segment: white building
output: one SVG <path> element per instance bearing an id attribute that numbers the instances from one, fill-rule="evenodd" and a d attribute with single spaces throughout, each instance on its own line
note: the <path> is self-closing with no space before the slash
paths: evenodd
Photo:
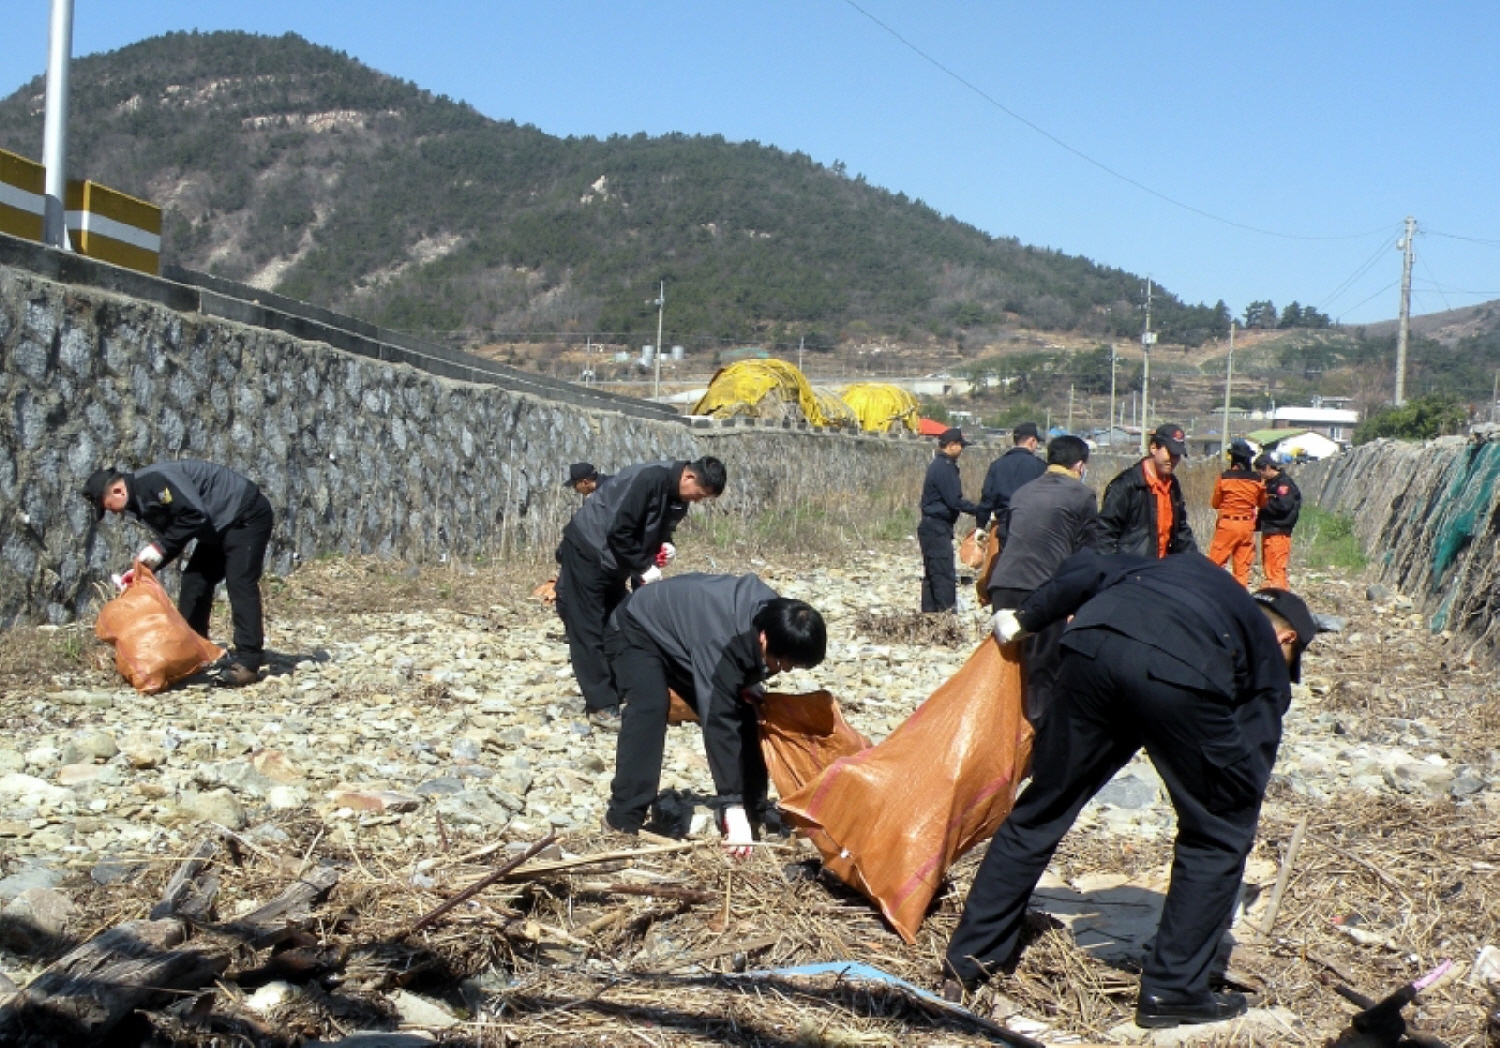
<path id="1" fill-rule="evenodd" d="M 1283 406 L 1275 408 L 1271 425 L 1276 429 L 1301 429 L 1313 431 L 1337 442 L 1346 443 L 1352 439 L 1354 429 L 1359 421 L 1359 412 L 1353 410 L 1315 406 Z"/>

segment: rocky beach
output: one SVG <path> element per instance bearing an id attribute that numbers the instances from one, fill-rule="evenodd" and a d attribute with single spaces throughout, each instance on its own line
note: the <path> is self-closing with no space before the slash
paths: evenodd
<path id="1" fill-rule="evenodd" d="M 60 950 L 127 916 L 206 835 L 236 841 L 245 854 L 335 860 L 434 904 L 448 894 L 447 857 L 559 835 L 563 857 L 587 851 L 598 828 L 613 768 L 614 738 L 587 725 L 556 614 L 529 591 L 547 575 L 544 563 L 414 569 L 373 561 L 329 559 L 269 584 L 269 672 L 260 683 L 235 691 L 192 682 L 151 697 L 131 691 L 84 626 L 17 631 L 0 682 L 0 903 L 0 986 L 25 986 Z M 1490 668 L 1467 657 L 1462 641 L 1429 631 L 1406 597 L 1353 577 L 1307 576 L 1309 603 L 1344 626 L 1318 640 L 1296 692 L 1251 868 L 1241 925 L 1261 921 L 1294 824 L 1305 816 L 1314 827 L 1272 935 L 1236 925 L 1236 965 L 1261 995 L 1239 1043 L 1317 1044 L 1341 1019 L 1336 1005 L 1310 1016 L 1309 949 L 1345 980 L 1371 966 L 1384 982 L 1363 989 L 1376 997 L 1447 957 L 1470 965 L 1496 937 L 1494 921 L 1455 921 L 1473 905 L 1484 915 L 1500 855 L 1494 828 L 1500 815 L 1500 707 Z M 679 570 L 755 571 L 780 593 L 815 603 L 830 621 L 829 658 L 815 671 L 795 671 L 772 682 L 775 691 L 831 690 L 851 724 L 878 742 L 961 666 L 984 635 L 985 618 L 969 598 L 947 643 L 923 635 L 914 608 L 920 572 L 914 545 L 896 543 L 809 565 L 789 556 L 729 563 L 684 553 Z M 1061 924 L 1082 964 L 1126 972 L 1145 942 L 1134 930 L 1101 932 L 1064 899 L 1131 887 L 1160 892 L 1175 824 L 1159 779 L 1141 755 L 1090 804 L 1047 878 L 1058 905 L 1037 900 Z M 1056 1043 L 1128 1028 L 1128 994 L 1089 1005 L 1048 1003 L 1024 959 L 1016 981 L 999 980 L 972 1003 L 977 1014 Z M 850 917 L 878 947 L 864 956 L 928 989 L 977 855 L 962 862 L 917 948 L 907 949 L 869 912 Z M 521 971 L 499 963 L 465 974 L 473 1001 L 467 1010 L 427 988 L 442 1021 L 405 1023 L 437 1031 L 481 1027 Z M 662 787 L 699 800 L 713 793 L 697 727 L 671 728 Z M 1431 1002 L 1424 1028 L 1450 1032 L 1481 1021 L 1484 994 L 1459 980 Z M 568 970 L 629 969 L 631 955 L 584 949 L 575 925 Z M 792 884 L 788 861 L 807 857 L 789 844 L 759 854 L 745 869 Z M 859 907 L 813 879 L 787 888 L 803 905 Z M 873 1043 L 968 1043 L 973 1031 L 897 1037 L 866 1021 Z M 71 654 L 30 673 L 15 646 L 25 643 Z M 1429 850 L 1422 865 L 1372 858 L 1382 847 L 1406 849 L 1408 836 Z M 848 959 L 801 947 L 785 955 L 799 963 Z M 691 823 L 698 839 L 716 834 L 701 802 Z M 708 844 L 702 860 L 731 868 Z M 337 1025 L 308 1030 L 333 1040 Z M 252 896 L 219 903 L 253 908 Z"/>

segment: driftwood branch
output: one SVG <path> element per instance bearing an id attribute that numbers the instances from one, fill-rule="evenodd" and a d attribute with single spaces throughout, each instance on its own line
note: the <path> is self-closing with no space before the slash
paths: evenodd
<path id="1" fill-rule="evenodd" d="M 411 935 L 430 924 L 457 906 L 478 894 L 486 888 L 502 880 L 539 852 L 555 842 L 556 834 L 552 833 L 531 845 L 525 852 L 421 917 L 410 926 L 405 935 Z"/>
<path id="2" fill-rule="evenodd" d="M 96 1041 L 129 1014 L 172 990 L 194 990 L 209 983 L 229 967 L 229 950 L 204 944 L 185 945 L 187 927 L 181 919 L 171 918 L 123 923 L 68 953 L 0 1009 L 0 1044 L 70 1044 Z"/>

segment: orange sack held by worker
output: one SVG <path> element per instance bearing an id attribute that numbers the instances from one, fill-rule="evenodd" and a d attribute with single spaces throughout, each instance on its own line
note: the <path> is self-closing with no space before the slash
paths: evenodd
<path id="1" fill-rule="evenodd" d="M 115 646 L 117 670 L 139 691 L 149 694 L 157 693 L 223 657 L 226 651 L 195 632 L 188 624 L 151 570 L 140 562 L 135 562 L 132 579 L 121 594 L 101 608 L 96 624 L 96 636 Z"/>
<path id="2" fill-rule="evenodd" d="M 803 694 L 768 693 L 759 700 L 759 725 L 762 751 L 770 778 L 779 797 L 787 797 L 814 781 L 840 758 L 852 756 L 870 748 L 871 742 L 844 719 L 836 701 L 829 692 L 822 690 Z"/>
<path id="3" fill-rule="evenodd" d="M 1008 814 L 1031 755 L 1032 729 L 1024 716 L 1023 684 L 1018 645 L 1002 646 L 988 637 L 957 674 L 939 688 L 881 744 L 837 760 L 814 781 L 781 799 L 780 806 L 790 822 L 804 831 L 819 849 L 826 869 L 874 901 L 897 932 L 911 944 L 951 864 L 975 845 L 991 837 Z"/>

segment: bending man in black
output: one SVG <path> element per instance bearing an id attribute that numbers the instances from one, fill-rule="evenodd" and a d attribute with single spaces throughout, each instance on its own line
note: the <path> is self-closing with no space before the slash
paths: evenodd
<path id="1" fill-rule="evenodd" d="M 743 576 L 686 574 L 638 590 L 613 613 L 604 645 L 623 706 L 614 779 L 604 826 L 631 835 L 640 829 L 658 792 L 666 733 L 670 686 L 696 711 L 702 728 L 705 750 L 722 814 L 725 847 L 738 856 L 748 855 L 752 841 L 750 819 L 767 797 L 768 775 L 759 744 L 756 685 L 792 667 L 811 668 L 824 660 L 827 632 L 821 615 L 805 602 L 781 597 L 753 574 Z"/>
<path id="2" fill-rule="evenodd" d="M 1012 957 L 1030 896 L 1057 846 L 1087 801 L 1144 746 L 1169 793 L 1179 822 L 1172 872 L 1153 952 L 1143 968 L 1136 1020 L 1143 1027 L 1164 1027 L 1232 1018 L 1246 1009 L 1245 995 L 1210 991 L 1210 965 L 1230 919 L 1290 700 L 1290 683 L 1299 678 L 1301 653 L 1319 629 L 1303 601 L 1285 590 L 1264 589 L 1251 596 L 1229 575 L 1195 552 L 1158 560 L 1079 553 L 1011 614 L 1003 641 L 1013 641 L 1073 614 L 1063 637 L 1060 675 L 1045 729 L 1037 734 L 1032 779 L 994 838 L 975 878 L 946 957 L 950 993 L 974 987 Z"/>
<path id="3" fill-rule="evenodd" d="M 557 610 L 565 626 L 573 672 L 582 692 L 589 721 L 599 728 L 618 728 L 620 699 L 613 685 L 603 653 L 604 628 L 611 614 L 624 598 L 631 578 L 648 584 L 662 578 L 661 568 L 674 557 L 673 532 L 693 502 L 718 496 L 725 489 L 726 471 L 717 458 L 705 457 L 693 462 L 660 462 L 629 466 L 604 480 L 575 513 L 563 531 L 563 539 L 558 549 Z"/>
<path id="4" fill-rule="evenodd" d="M 920 501 L 921 519 L 917 531 L 923 564 L 921 607 L 922 612 L 952 612 L 957 606 L 957 580 L 953 544 L 954 525 L 961 513 L 976 514 L 979 510 L 978 505 L 964 498 L 957 460 L 968 443 L 957 428 L 944 431 L 937 439 L 938 449 L 926 473 Z"/>
<path id="5" fill-rule="evenodd" d="M 264 658 L 264 623 L 259 581 L 274 522 L 273 506 L 253 481 L 220 465 L 198 460 L 178 460 L 154 464 L 131 474 L 102 468 L 89 477 L 82 492 L 101 520 L 105 512 L 127 513 L 148 527 L 157 537 L 137 554 L 136 560 L 154 571 L 176 559 L 190 541 L 197 540 L 194 552 L 182 571 L 178 607 L 189 626 L 207 639 L 216 586 L 225 581 L 231 609 L 234 650 L 217 668 L 219 683 L 238 687 L 255 681 Z M 133 568 L 121 578 L 128 585 Z"/>

